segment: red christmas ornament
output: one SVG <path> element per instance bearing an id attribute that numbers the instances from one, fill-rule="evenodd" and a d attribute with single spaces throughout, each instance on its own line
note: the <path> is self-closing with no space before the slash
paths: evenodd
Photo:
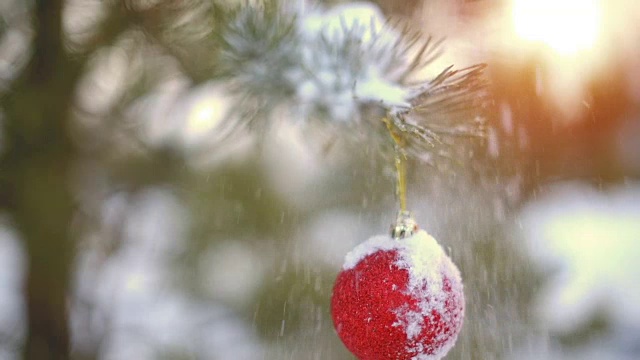
<path id="1" fill-rule="evenodd" d="M 443 358 L 453 346 L 462 327 L 464 312 L 464 299 L 462 282 L 459 271 L 434 238 L 420 230 L 407 235 L 403 232 L 395 239 L 390 236 L 376 236 L 359 245 L 348 254 L 334 286 L 331 304 L 332 317 L 336 331 L 347 348 L 361 360 L 435 360 Z"/>

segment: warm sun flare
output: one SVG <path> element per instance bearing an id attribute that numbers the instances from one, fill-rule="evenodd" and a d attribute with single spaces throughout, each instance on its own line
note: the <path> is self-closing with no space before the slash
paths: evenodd
<path id="1" fill-rule="evenodd" d="M 600 0 L 513 0 L 513 19 L 516 32 L 521 38 L 546 45 L 561 54 L 568 55 L 592 48 L 598 35 L 600 23 Z"/>

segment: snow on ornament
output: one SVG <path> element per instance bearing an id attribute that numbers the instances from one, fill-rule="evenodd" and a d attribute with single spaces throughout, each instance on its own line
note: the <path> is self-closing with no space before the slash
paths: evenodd
<path id="1" fill-rule="evenodd" d="M 463 287 L 459 271 L 434 238 L 418 227 L 408 213 L 401 213 L 398 222 L 390 235 L 375 236 L 354 248 L 346 257 L 344 265 L 336 280 L 331 301 L 332 318 L 338 335 L 349 350 L 360 360 L 437 360 L 443 358 L 454 345 L 463 323 L 464 311 L 464 300 Z"/>

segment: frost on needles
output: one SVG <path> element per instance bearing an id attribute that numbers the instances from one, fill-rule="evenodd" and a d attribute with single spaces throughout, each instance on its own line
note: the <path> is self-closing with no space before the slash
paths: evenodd
<path id="1" fill-rule="evenodd" d="M 262 126 L 284 110 L 290 119 L 305 123 L 317 122 L 342 127 L 353 138 L 362 137 L 368 141 L 378 138 L 387 139 L 388 133 L 383 120 L 405 139 L 407 153 L 427 161 L 435 155 L 445 155 L 454 138 L 482 136 L 484 120 L 481 109 L 487 105 L 486 86 L 482 64 L 456 70 L 452 66 L 440 70 L 435 77 L 421 78 L 424 68 L 431 65 L 441 52 L 441 41 L 426 37 L 404 25 L 388 21 L 374 4 L 366 3 L 343 4 L 327 9 L 317 7 L 302 11 L 268 2 L 258 6 L 242 6 L 232 11 L 217 35 L 221 45 L 216 61 L 220 76 L 227 78 L 238 100 L 237 109 L 254 108 L 254 113 L 268 116 L 244 116 L 249 126 Z"/>

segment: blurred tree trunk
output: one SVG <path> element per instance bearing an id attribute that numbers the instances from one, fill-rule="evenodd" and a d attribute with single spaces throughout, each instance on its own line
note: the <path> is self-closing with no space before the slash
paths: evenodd
<path id="1" fill-rule="evenodd" d="M 70 359 L 70 343 L 67 304 L 75 242 L 71 225 L 74 208 L 69 172 L 77 152 L 74 148 L 69 133 L 69 119 L 76 86 L 90 56 L 99 48 L 113 42 L 129 26 L 131 13 L 125 2 L 113 2 L 103 22 L 83 53 L 68 55 L 63 42 L 62 15 L 64 0 L 34 0 L 33 25 L 35 32 L 30 61 L 0 102 L 5 114 L 5 134 L 6 150 L 0 161 L 0 205 L 10 213 L 23 239 L 27 253 L 28 264 L 24 287 L 27 312 L 27 335 L 23 353 L 24 359 Z"/>
<path id="2" fill-rule="evenodd" d="M 68 132 L 68 115 L 74 87 L 80 69 L 68 60 L 63 49 L 61 18 L 63 0 L 37 0 L 34 9 L 34 23 L 35 35 L 31 60 L 3 102 L 6 118 L 6 136 L 7 150 L 2 160 L 2 169 L 6 204 L 25 243 L 28 264 L 24 287 L 28 329 L 23 355 L 24 359 L 69 359 L 69 335 L 66 299 L 69 286 L 70 268 L 74 249 L 70 226 L 73 208 L 68 179 L 69 168 L 73 154 Z"/>

